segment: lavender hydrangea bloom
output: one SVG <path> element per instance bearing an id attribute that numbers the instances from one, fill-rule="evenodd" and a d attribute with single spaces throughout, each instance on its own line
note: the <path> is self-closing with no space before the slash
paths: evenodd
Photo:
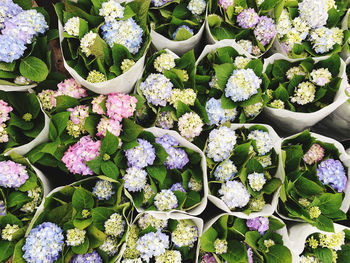
<path id="1" fill-rule="evenodd" d="M 188 155 L 187 154 L 185 150 L 180 148 L 179 148 L 170 147 L 165 149 L 168 154 L 168 156 L 165 161 L 164 164 L 166 165 L 167 169 L 183 169 L 183 168 L 189 161 Z"/>
<path id="2" fill-rule="evenodd" d="M 206 253 L 203 257 L 200 263 L 217 263 L 217 262 L 214 256 L 210 253 Z"/>
<path id="3" fill-rule="evenodd" d="M 164 5 L 168 3 L 174 1 L 172 0 L 152 0 L 151 2 L 154 6 L 159 7 Z"/>
<path id="4" fill-rule="evenodd" d="M 142 139 L 138 139 L 137 141 L 139 145 L 131 149 L 129 149 L 125 151 L 125 155 L 127 159 L 129 168 L 130 167 L 136 167 L 141 169 L 149 165 L 152 165 L 156 157 L 155 150 L 151 143 L 150 143 L 146 140 Z"/>
<path id="5" fill-rule="evenodd" d="M 3 27 L 3 23 L 10 19 L 18 14 L 23 11 L 21 7 L 13 2 L 12 0 L 4 0 L 0 1 L 0 29 L 4 28 Z"/>
<path id="6" fill-rule="evenodd" d="M 264 46 L 268 45 L 273 39 L 276 35 L 276 27 L 274 21 L 266 16 L 263 16 L 259 18 L 259 22 L 256 27 L 254 31 L 254 33 L 258 41 Z"/>
<path id="7" fill-rule="evenodd" d="M 162 74 L 155 74 L 151 73 L 140 85 L 140 89 L 147 101 L 155 106 L 165 106 L 171 95 L 173 85 L 169 79 L 167 78 Z"/>
<path id="8" fill-rule="evenodd" d="M 173 39 L 175 40 L 177 34 L 180 29 L 183 28 L 187 30 L 191 35 L 194 35 L 194 31 L 192 29 L 185 25 L 181 25 L 183 26 L 178 27 L 174 33 L 173 34 Z"/>
<path id="9" fill-rule="evenodd" d="M 5 216 L 6 214 L 6 209 L 4 201 L 1 200 L 0 203 L 0 216 Z"/>
<path id="10" fill-rule="evenodd" d="M 329 185 L 339 192 L 343 192 L 345 190 L 347 183 L 347 178 L 344 167 L 343 167 L 342 163 L 338 160 L 331 159 L 327 159 L 318 165 L 317 174 L 319 178 L 320 181 L 325 185 Z"/>
<path id="11" fill-rule="evenodd" d="M 206 104 L 206 110 L 210 124 L 211 125 L 218 125 L 223 123 L 227 121 L 234 121 L 236 117 L 237 113 L 237 109 L 223 109 L 221 105 L 221 101 L 220 99 L 210 98 Z"/>
<path id="12" fill-rule="evenodd" d="M 186 193 L 186 191 L 183 187 L 181 183 L 176 183 L 172 185 L 170 189 L 172 191 L 180 191 Z"/>
<path id="13" fill-rule="evenodd" d="M 266 217 L 258 217 L 251 219 L 247 219 L 246 224 L 248 228 L 252 231 L 257 231 L 262 235 L 266 234 L 265 233 L 269 228 L 269 219 Z"/>
<path id="14" fill-rule="evenodd" d="M 58 259 L 63 246 L 64 242 L 63 230 L 55 224 L 48 222 L 44 222 L 31 230 L 28 236 L 22 249 L 24 253 L 22 258 L 28 263 L 51 263 Z"/>
<path id="15" fill-rule="evenodd" d="M 28 173 L 25 166 L 21 164 L 16 163 L 10 160 L 6 161 L 4 161 L 0 162 L 0 185 L 1 187 L 10 188 L 17 188 L 24 184 L 28 179 L 29 177 Z"/>
<path id="16" fill-rule="evenodd" d="M 164 251 L 169 248 L 169 236 L 161 232 L 160 228 L 155 234 L 155 232 L 151 232 L 140 237 L 137 242 L 137 246 L 136 249 L 140 252 L 142 259 L 144 259 L 147 263 L 152 258 L 156 256 L 158 256 L 166 252 Z"/>
<path id="17" fill-rule="evenodd" d="M 168 134 L 166 134 L 161 137 L 158 137 L 155 139 L 156 143 L 160 144 L 165 149 L 172 146 L 178 146 L 179 144 L 179 143 L 175 138 Z"/>
<path id="18" fill-rule="evenodd" d="M 92 253 L 88 253 L 81 255 L 75 255 L 70 262 L 71 263 L 103 263 L 103 261 L 99 254 L 94 250 L 93 249 Z"/>
<path id="19" fill-rule="evenodd" d="M 259 21 L 259 16 L 252 7 L 247 9 L 244 9 L 237 17 L 237 22 L 240 27 L 243 28 L 247 29 L 248 28 L 253 28 Z"/>
<path id="20" fill-rule="evenodd" d="M 0 35 L 0 62 L 10 63 L 20 58 L 23 54 L 26 49 L 24 42 L 20 41 L 18 41 L 14 38 L 10 36 Z"/>

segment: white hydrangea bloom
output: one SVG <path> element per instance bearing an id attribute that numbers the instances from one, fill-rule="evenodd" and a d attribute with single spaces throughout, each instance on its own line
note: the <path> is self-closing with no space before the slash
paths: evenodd
<path id="1" fill-rule="evenodd" d="M 295 89 L 293 97 L 291 97 L 291 101 L 292 103 L 296 103 L 300 105 L 305 105 L 314 101 L 316 89 L 315 85 L 308 81 L 307 81 L 299 84 Z"/>
<path id="2" fill-rule="evenodd" d="M 308 35 L 310 30 L 310 26 L 306 23 L 307 22 L 299 17 L 295 17 L 292 22 L 295 30 L 299 33 L 300 38 L 303 40 L 305 40 Z"/>
<path id="3" fill-rule="evenodd" d="M 81 230 L 77 228 L 73 228 L 75 229 L 71 229 L 67 230 L 67 237 L 66 242 L 68 246 L 78 246 L 84 243 L 85 236 L 86 232 L 85 230 Z"/>
<path id="4" fill-rule="evenodd" d="M 290 18 L 289 13 L 287 9 L 283 9 L 283 10 L 279 18 L 278 22 L 276 26 L 277 35 L 280 39 L 281 38 L 285 35 L 291 30 L 292 26 L 292 24 Z"/>
<path id="5" fill-rule="evenodd" d="M 249 201 L 250 197 L 250 195 L 247 189 L 241 182 L 235 181 L 228 181 L 224 183 L 223 183 L 220 190 L 218 192 L 221 196 L 221 198 L 223 201 L 230 209 L 241 208 L 247 205 Z"/>
<path id="6" fill-rule="evenodd" d="M 123 178 L 125 182 L 124 185 L 124 186 L 128 191 L 133 192 L 138 192 L 142 190 L 146 185 L 147 181 L 147 173 L 145 170 L 137 168 L 138 167 L 132 167 L 127 169 L 125 174 Z"/>
<path id="7" fill-rule="evenodd" d="M 206 7 L 206 1 L 204 0 L 191 0 L 187 6 L 188 10 L 190 10 L 192 14 L 196 15 L 200 15 L 205 11 Z"/>
<path id="8" fill-rule="evenodd" d="M 237 173 L 238 172 L 237 168 L 231 160 L 228 160 L 223 163 L 217 166 L 214 172 L 214 177 L 215 175 L 216 180 L 221 181 L 227 181 L 233 179 L 233 178 Z"/>
<path id="9" fill-rule="evenodd" d="M 332 74 L 329 72 L 328 68 L 321 68 L 317 69 L 314 69 L 310 74 L 311 77 L 313 82 L 319 86 L 324 86 L 330 82 L 332 78 Z"/>
<path id="10" fill-rule="evenodd" d="M 171 190 L 164 190 L 164 188 L 161 192 L 157 193 L 154 199 L 154 204 L 158 210 L 163 211 L 174 209 L 177 207 L 178 203 L 177 197 L 175 195 Z"/>
<path id="11" fill-rule="evenodd" d="M 172 89 L 172 92 L 169 101 L 169 103 L 175 107 L 177 109 L 178 100 L 185 104 L 191 106 L 193 106 L 195 102 L 197 96 L 194 90 L 190 88 L 187 89 L 182 89 L 184 90 L 176 89 Z"/>
<path id="12" fill-rule="evenodd" d="M 302 67 L 300 66 L 296 66 L 291 68 L 286 72 L 286 78 L 287 76 L 288 80 L 290 80 L 296 75 L 300 75 L 305 76 L 306 74 Z"/>
<path id="13" fill-rule="evenodd" d="M 105 221 L 104 225 L 106 234 L 115 237 L 120 237 L 124 232 L 124 228 L 126 223 L 124 219 L 123 220 L 123 216 L 117 213 L 115 213 L 111 215 L 109 219 Z"/>
<path id="14" fill-rule="evenodd" d="M 194 223 L 192 221 L 188 220 L 179 220 L 178 224 L 175 229 L 171 234 L 171 239 L 175 246 L 180 247 L 187 246 L 191 248 L 193 247 L 195 243 L 198 239 L 198 229 Z"/>
<path id="15" fill-rule="evenodd" d="M 220 162 L 224 160 L 229 157 L 233 150 L 235 145 L 236 145 L 236 138 L 235 131 L 225 126 L 222 126 L 218 128 L 211 131 L 208 139 L 206 153 L 207 157 L 212 159 L 216 162 Z"/>
<path id="16" fill-rule="evenodd" d="M 87 33 L 86 33 L 81 40 L 80 47 L 87 57 L 91 55 L 91 51 L 90 49 L 91 47 L 94 43 L 98 35 L 95 33 L 91 31 Z"/>
<path id="17" fill-rule="evenodd" d="M 236 68 L 241 69 L 245 68 L 247 65 L 251 60 L 252 59 L 241 56 L 237 56 L 234 61 L 234 64 Z"/>
<path id="18" fill-rule="evenodd" d="M 263 173 L 258 173 L 254 172 L 254 173 L 248 175 L 249 184 L 251 188 L 255 191 L 261 191 L 266 182 L 266 180 Z"/>
<path id="19" fill-rule="evenodd" d="M 175 67 L 176 66 L 174 57 L 173 56 L 173 55 L 166 53 L 164 53 L 160 55 L 154 60 L 154 67 L 158 72 L 162 73 L 167 70 L 169 70 Z"/>
<path id="20" fill-rule="evenodd" d="M 298 4 L 298 8 L 301 19 L 302 19 L 312 28 L 317 28 L 326 25 L 328 17 L 328 12 L 325 0 L 303 0 L 302 2 Z"/>
<path id="21" fill-rule="evenodd" d="M 269 133 L 264 131 L 258 130 L 254 130 L 249 133 L 248 138 L 250 140 L 255 140 L 257 149 L 259 155 L 264 155 L 268 153 L 272 150 L 273 146 L 273 142 L 271 137 Z"/>
<path id="22" fill-rule="evenodd" d="M 70 35 L 78 37 L 79 36 L 80 18 L 78 17 L 73 17 L 69 19 L 68 20 L 64 26 L 64 31 L 68 33 Z"/>
<path id="23" fill-rule="evenodd" d="M 256 117 L 262 109 L 263 105 L 263 103 L 261 102 L 256 103 L 242 108 L 246 117 L 251 118 Z"/>
<path id="24" fill-rule="evenodd" d="M 103 16 L 105 17 L 105 21 L 108 22 L 116 20 L 118 17 L 119 19 L 123 18 L 124 14 L 124 10 L 125 8 L 121 6 L 119 2 L 116 0 L 110 0 L 106 2 L 103 2 L 99 11 L 99 15 Z"/>

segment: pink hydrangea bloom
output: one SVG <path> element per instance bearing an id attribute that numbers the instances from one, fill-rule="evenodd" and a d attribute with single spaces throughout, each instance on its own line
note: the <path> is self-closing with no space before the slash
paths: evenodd
<path id="1" fill-rule="evenodd" d="M 69 147 L 63 156 L 62 161 L 66 166 L 70 172 L 74 174 L 87 175 L 93 175 L 93 171 L 86 165 L 86 162 L 91 160 L 97 157 L 100 153 L 100 149 L 101 141 L 93 141 L 89 135 L 83 137 L 75 144 Z"/>
<path id="2" fill-rule="evenodd" d="M 102 95 L 99 96 L 94 98 L 91 103 L 92 103 L 92 112 L 102 115 L 106 113 L 105 112 L 102 106 L 101 105 L 106 98 L 106 96 Z"/>
<path id="3" fill-rule="evenodd" d="M 70 118 L 74 124 L 78 124 L 80 123 L 84 124 L 84 123 L 86 119 L 89 115 L 89 111 L 88 113 L 89 107 L 84 105 L 80 105 L 73 108 L 68 108 L 67 111 L 71 112 L 71 114 Z"/>
<path id="4" fill-rule="evenodd" d="M 97 126 L 97 133 L 96 135 L 100 137 L 104 137 L 106 134 L 107 130 L 111 133 L 116 136 L 119 136 L 122 128 L 122 126 L 119 121 L 112 119 L 110 119 L 103 117 Z"/>
<path id="5" fill-rule="evenodd" d="M 0 123 L 3 123 L 10 119 L 9 114 L 13 109 L 11 106 L 8 106 L 8 103 L 2 100 L 0 100 Z"/>
<path id="6" fill-rule="evenodd" d="M 29 177 L 25 166 L 21 164 L 16 163 L 10 160 L 6 161 L 4 161 L 0 162 L 0 185 L 1 187 L 10 188 L 17 188 L 24 184 L 28 179 Z"/>
<path id="7" fill-rule="evenodd" d="M 311 165 L 322 160 L 324 156 L 325 151 L 323 147 L 322 147 L 318 144 L 313 144 L 309 150 L 304 156 L 303 159 L 306 164 Z"/>
<path id="8" fill-rule="evenodd" d="M 57 85 L 58 89 L 56 95 L 57 96 L 64 95 L 76 98 L 77 99 L 83 98 L 88 96 L 86 90 L 79 85 L 73 78 L 69 78 L 71 79 L 67 79 Z"/>
<path id="9" fill-rule="evenodd" d="M 123 118 L 127 118 L 133 115 L 134 111 L 136 110 L 136 106 L 137 100 L 135 97 L 120 93 L 112 93 L 114 94 L 109 94 L 107 99 L 106 102 L 107 113 L 108 117 L 112 118 L 121 122 Z"/>
<path id="10" fill-rule="evenodd" d="M 234 6 L 234 0 L 219 0 L 219 5 L 221 6 L 226 10 L 227 10 L 229 6 Z"/>

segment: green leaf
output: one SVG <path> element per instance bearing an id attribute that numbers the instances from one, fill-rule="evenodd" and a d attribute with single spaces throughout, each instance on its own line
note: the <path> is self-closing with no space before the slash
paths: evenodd
<path id="1" fill-rule="evenodd" d="M 262 75 L 263 68 L 263 64 L 261 60 L 257 59 L 253 59 L 255 60 L 251 60 L 247 65 L 246 68 L 248 68 L 252 69 L 257 76 L 261 77 Z"/>
<path id="2" fill-rule="evenodd" d="M 264 186 L 262 190 L 262 192 L 263 192 L 269 195 L 275 192 L 282 184 L 281 180 L 277 178 L 273 178 L 267 182 Z"/>
<path id="3" fill-rule="evenodd" d="M 15 61 L 11 63 L 0 62 L 0 70 L 5 71 L 11 72 L 15 70 L 16 63 L 15 62 Z"/>
<path id="4" fill-rule="evenodd" d="M 288 61 L 282 60 L 278 60 L 274 62 L 273 65 L 272 73 L 275 78 L 280 79 L 284 79 L 286 73 L 291 66 L 291 65 Z"/>
<path id="5" fill-rule="evenodd" d="M 20 68 L 20 73 L 25 77 L 31 80 L 38 82 L 44 81 L 48 75 L 49 71 L 46 64 L 41 60 L 35 57 L 31 56 L 28 57 L 24 59 L 22 59 L 20 65 L 19 70 Z"/>
<path id="6" fill-rule="evenodd" d="M 73 221 L 74 228 L 75 227 L 79 229 L 82 230 L 88 227 L 92 222 L 92 218 L 90 217 L 91 218 L 83 219 L 79 219 L 75 218 Z"/>
<path id="7" fill-rule="evenodd" d="M 334 228 L 333 221 L 330 219 L 321 214 L 316 220 L 315 226 L 319 229 L 328 232 L 334 232 Z"/>
<path id="8" fill-rule="evenodd" d="M 210 16 L 209 14 L 207 18 L 208 20 L 209 26 L 212 27 L 220 27 L 222 20 L 223 19 L 219 16 L 215 14 L 210 14 Z"/>
<path id="9" fill-rule="evenodd" d="M 205 232 L 204 232 L 200 238 L 200 243 L 201 249 L 205 251 L 206 252 L 215 252 L 214 242 L 216 239 L 218 235 L 218 232 L 212 227 L 211 227 Z"/>
<path id="10" fill-rule="evenodd" d="M 108 45 L 98 34 L 94 42 L 89 49 L 90 50 L 92 55 L 93 55 L 98 59 L 99 59 L 103 62 L 104 62 L 108 65 L 112 64 L 111 63 L 110 50 Z"/>
<path id="11" fill-rule="evenodd" d="M 314 250 L 315 254 L 319 260 L 323 263 L 332 263 L 332 251 L 330 249 L 326 248 L 317 248 Z"/>
<path id="12" fill-rule="evenodd" d="M 86 163 L 91 170 L 96 174 L 100 174 L 101 170 L 101 166 L 102 160 L 101 156 L 99 156 L 90 161 L 87 161 Z"/>
<path id="13" fill-rule="evenodd" d="M 183 41 L 188 39 L 192 37 L 193 36 L 188 30 L 184 28 L 180 28 L 176 34 L 175 39 L 175 41 Z"/>
<path id="14" fill-rule="evenodd" d="M 279 220 L 272 217 L 269 217 L 269 230 L 274 231 L 278 230 L 284 227 L 286 225 L 283 223 Z"/>
<path id="15" fill-rule="evenodd" d="M 266 263 L 282 263 L 280 262 L 287 263 L 292 263 L 292 255 L 289 249 L 286 247 L 282 245 L 277 244 L 269 248 L 269 252 L 265 254 Z"/>
<path id="16" fill-rule="evenodd" d="M 218 79 L 218 83 L 220 87 L 221 90 L 224 91 L 226 86 L 226 84 L 232 73 L 235 68 L 236 67 L 232 64 L 230 63 L 226 63 L 224 64 L 218 65 L 214 64 L 214 68 L 216 75 Z"/>
<path id="17" fill-rule="evenodd" d="M 238 105 L 238 104 L 234 102 L 229 98 L 228 98 L 223 94 L 221 97 L 221 107 L 224 109 L 233 109 L 237 107 Z"/>
<path id="18" fill-rule="evenodd" d="M 283 101 L 288 101 L 289 99 L 289 95 L 287 90 L 284 86 L 280 84 L 277 89 L 273 92 L 273 94 L 276 99 L 279 99 Z"/>
<path id="19" fill-rule="evenodd" d="M 73 213 L 73 207 L 71 203 L 67 203 L 67 204 L 57 207 L 47 212 L 47 220 L 58 225 L 63 225 L 67 222 L 71 220 Z"/>
<path id="20" fill-rule="evenodd" d="M 342 246 L 342 249 L 336 253 L 338 254 L 337 263 L 348 263 L 350 256 L 350 247 L 347 243 L 346 245 Z"/>
<path id="21" fill-rule="evenodd" d="M 119 170 L 117 166 L 111 161 L 106 161 L 108 162 L 102 162 L 101 165 L 101 169 L 104 175 L 105 175 L 110 178 L 117 180 L 118 180 L 119 172 Z"/>
<path id="22" fill-rule="evenodd" d="M 66 109 L 70 108 L 74 108 L 74 107 L 79 105 L 80 104 L 78 100 L 75 98 L 68 96 L 63 95 L 61 96 L 56 97 L 56 111 L 58 112 L 62 112 L 62 111 L 66 112 Z M 59 117 L 65 118 L 67 117 L 63 115 Z M 59 120 L 61 121 L 58 123 L 62 124 L 63 120 Z M 70 114 L 69 115 L 70 117 Z"/>
<path id="23" fill-rule="evenodd" d="M 260 5 L 260 9 L 266 11 L 273 9 L 280 1 L 281 0 L 264 0 L 262 4 Z"/>
<path id="24" fill-rule="evenodd" d="M 37 185 L 37 179 L 36 174 L 32 173 L 34 172 L 28 171 L 29 177 L 25 183 L 19 188 L 17 189 L 19 190 L 23 192 L 24 192 L 34 189 Z"/>
<path id="25" fill-rule="evenodd" d="M 257 241 L 261 238 L 261 234 L 257 231 L 249 231 L 245 234 L 245 238 L 244 242 L 248 244 L 251 247 L 256 249 L 257 247 Z"/>
<path id="26" fill-rule="evenodd" d="M 109 219 L 110 217 L 114 212 L 112 209 L 104 207 L 98 207 L 91 210 L 91 213 L 94 226 L 96 226 L 99 230 L 103 231 L 105 230 L 104 225 L 105 221 Z"/>
<path id="27" fill-rule="evenodd" d="M 90 247 L 93 248 L 99 247 L 99 246 L 103 244 L 107 236 L 101 231 L 96 227 L 94 225 L 90 225 L 88 228 L 88 234 L 90 242 Z"/>
<path id="28" fill-rule="evenodd" d="M 85 237 L 84 243 L 78 246 L 72 246 L 72 251 L 77 254 L 86 254 L 88 252 L 89 248 L 89 239 Z"/>
<path id="29" fill-rule="evenodd" d="M 323 193 L 319 198 L 319 203 L 314 204 L 317 205 L 319 207 L 323 214 L 329 214 L 331 217 L 331 214 L 336 212 L 340 209 L 342 202 L 343 198 L 341 193 L 337 193 L 333 194 L 329 193 Z"/>
<path id="30" fill-rule="evenodd" d="M 177 108 L 176 112 L 177 118 L 179 118 L 185 114 L 186 113 L 192 112 L 191 111 L 191 110 L 188 105 L 184 104 L 182 101 L 178 101 L 177 104 Z"/>
<path id="31" fill-rule="evenodd" d="M 13 0 L 13 2 L 17 4 L 24 9 L 27 10 L 32 8 L 32 1 L 30 0 Z"/>
<path id="32" fill-rule="evenodd" d="M 157 180 L 158 181 L 160 185 L 162 185 L 166 177 L 167 173 L 166 167 L 164 166 L 148 166 L 146 169 L 148 174 L 153 178 Z"/>
<path id="33" fill-rule="evenodd" d="M 110 155 L 111 155 L 115 153 L 118 147 L 119 143 L 119 139 L 114 135 L 108 131 L 106 132 L 106 136 L 102 139 L 101 146 L 100 150 L 101 154 L 106 153 Z"/>
<path id="34" fill-rule="evenodd" d="M 228 246 L 227 253 L 221 254 L 222 258 L 229 262 L 247 262 L 248 260 L 247 254 L 247 250 L 243 243 L 239 241 L 235 240 L 228 240 Z"/>
<path id="35" fill-rule="evenodd" d="M 79 39 L 83 38 L 83 37 L 89 30 L 88 24 L 87 21 L 81 18 L 79 18 Z"/>
<path id="36" fill-rule="evenodd" d="M 94 199 L 92 194 L 91 193 L 80 186 L 80 187 L 75 190 L 73 195 L 72 198 L 72 204 L 75 209 L 79 211 L 85 209 L 89 209 L 93 208 L 94 204 Z"/>
<path id="37" fill-rule="evenodd" d="M 12 261 L 12 263 L 26 263 L 26 262 L 23 258 L 23 253 L 22 248 L 25 242 L 25 239 L 21 239 L 20 241 L 16 243 L 14 250 Z"/>
<path id="38" fill-rule="evenodd" d="M 184 206 L 186 208 L 190 208 L 200 203 L 201 199 L 201 197 L 199 193 L 194 191 L 189 191 L 187 195 L 187 196 Z"/>
<path id="39" fill-rule="evenodd" d="M 306 197 L 317 195 L 323 192 L 324 190 L 324 188 L 313 181 L 310 180 L 302 176 L 300 176 L 298 180 L 295 183 L 295 185 L 296 189 Z"/>
<path id="40" fill-rule="evenodd" d="M 123 119 L 122 128 L 123 126 L 123 131 L 120 137 L 123 141 L 130 142 L 136 139 L 138 136 L 143 130 L 143 128 L 135 123 L 133 120 L 129 119 Z"/>
<path id="41" fill-rule="evenodd" d="M 1 240 L 0 243 L 0 252 L 1 250 L 0 256 L 0 260 L 1 262 L 5 262 L 13 253 L 15 246 L 12 242 Z"/>
<path id="42" fill-rule="evenodd" d="M 255 172 L 262 173 L 264 172 L 264 169 L 260 163 L 260 162 L 255 159 L 250 159 L 247 164 L 247 174 L 250 174 Z"/>
<path id="43" fill-rule="evenodd" d="M 28 195 L 22 192 L 18 192 L 14 191 L 16 192 L 11 192 L 7 199 L 7 205 L 9 208 L 16 207 L 21 207 L 26 203 L 32 200 Z"/>

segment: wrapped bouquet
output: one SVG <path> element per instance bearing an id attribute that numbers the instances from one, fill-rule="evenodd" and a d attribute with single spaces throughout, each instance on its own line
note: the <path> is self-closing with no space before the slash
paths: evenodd
<path id="1" fill-rule="evenodd" d="M 26 159 L 18 155 L 13 154 L 9 157 L 0 156 L 0 229 L 1 227 L 0 246 L 1 251 L 0 256 L 0 262 L 6 262 L 9 257 L 13 256 L 14 253 L 18 253 L 18 249 L 21 245 L 21 240 L 24 236 L 27 229 L 38 207 L 42 203 L 44 196 L 46 196 L 50 190 L 50 186 L 44 175 L 30 164 Z"/>
<path id="2" fill-rule="evenodd" d="M 136 82 L 141 75 L 146 54 L 151 41 L 149 31 L 147 24 L 147 16 L 150 0 L 141 0 L 125 1 L 117 0 L 95 1 L 82 1 L 80 0 L 76 2 L 70 1 L 56 4 L 55 6 L 59 21 L 60 38 L 65 67 L 74 78 L 82 85 L 96 93 L 102 94 L 106 94 L 114 92 L 130 92 Z"/>
<path id="3" fill-rule="evenodd" d="M 286 219 L 307 222 L 321 230 L 330 232 L 334 231 L 333 221 L 346 220 L 346 213 L 349 209 L 350 201 L 349 191 L 350 187 L 348 180 L 350 158 L 346 153 L 342 145 L 334 140 L 305 131 L 304 132 L 286 139 L 282 145 L 282 149 L 285 155 L 285 161 L 284 165 L 286 176 L 284 186 L 280 192 L 280 200 L 278 208 L 278 213 Z"/>
<path id="4" fill-rule="evenodd" d="M 209 43 L 211 44 L 224 39 L 230 39 L 238 44 L 248 53 L 254 56 L 259 57 L 269 50 L 273 43 L 276 35 L 276 26 L 275 22 L 270 16 L 271 11 L 281 5 L 280 1 L 270 0 L 247 1 L 247 0 L 240 1 L 228 0 L 210 0 L 209 3 L 208 14 L 206 23 L 207 37 Z"/>
<path id="5" fill-rule="evenodd" d="M 152 30 L 151 32 L 152 42 L 157 49 L 159 50 L 167 48 L 180 55 L 184 54 L 190 50 L 197 47 L 200 43 L 201 38 L 204 31 L 204 23 L 206 14 L 207 0 L 152 0 L 149 15 Z"/>
<path id="6" fill-rule="evenodd" d="M 203 234 L 200 238 L 200 243 L 201 249 L 204 253 L 201 257 L 201 263 L 210 263 L 225 262 L 232 263 L 243 262 L 241 263 L 262 262 L 271 263 L 275 262 L 292 263 L 292 257 L 291 248 L 288 237 L 287 230 L 283 222 L 275 217 L 258 217 L 250 219 L 243 219 L 232 216 L 226 214 L 222 214 L 209 221 L 204 228 Z"/>
<path id="7" fill-rule="evenodd" d="M 223 125 L 215 129 L 210 132 L 204 152 L 206 154 L 209 171 L 209 186 L 210 194 L 208 197 L 214 204 L 228 213 L 237 216 L 245 218 L 251 218 L 260 215 L 272 215 L 277 206 L 278 200 L 278 190 L 282 184 L 283 176 L 283 172 L 282 161 L 280 151 L 280 139 L 271 127 L 259 125 L 244 125 L 232 124 L 230 125 Z"/>

